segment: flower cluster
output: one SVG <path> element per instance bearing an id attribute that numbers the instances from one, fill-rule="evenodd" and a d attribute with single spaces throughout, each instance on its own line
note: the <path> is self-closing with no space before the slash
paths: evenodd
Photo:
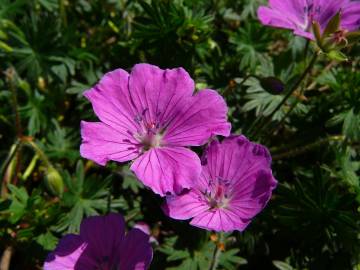
<path id="1" fill-rule="evenodd" d="M 98 84 L 84 94 L 89 100 L 101 122 L 81 122 L 82 140 L 81 155 L 103 166 L 110 160 L 121 162 L 132 161 L 131 168 L 141 181 L 159 195 L 166 196 L 166 202 L 163 207 L 164 213 L 175 219 L 192 219 L 191 224 L 204 229 L 220 231 L 244 230 L 254 216 L 261 211 L 269 200 L 277 183 L 272 175 L 270 154 L 265 147 L 251 142 L 243 136 L 230 135 L 231 124 L 227 122 L 227 107 L 225 101 L 216 91 L 208 89 L 201 90 L 194 94 L 194 82 L 183 68 L 164 70 L 150 64 L 137 64 L 129 74 L 121 68 L 106 74 Z M 149 243 L 148 228 L 140 225 L 124 236 L 124 219 L 119 215 L 111 214 L 104 217 L 92 217 L 83 221 L 79 235 L 68 235 L 63 238 L 54 252 L 50 254 L 44 266 L 45 270 L 120 269 L 147 269 L 152 257 L 152 251 Z M 204 145 L 208 144 L 201 159 L 188 147 Z M 220 143 L 214 136 L 221 135 L 227 137 Z"/>
<path id="2" fill-rule="evenodd" d="M 80 151 L 82 156 L 92 160 L 101 165 L 105 165 L 109 159 L 120 162 L 132 161 L 131 168 L 142 183 L 161 196 L 168 194 L 177 194 L 186 188 L 191 188 L 201 173 L 200 160 L 196 154 L 186 147 L 203 145 L 213 135 L 229 136 L 231 125 L 226 121 L 227 107 L 222 97 L 213 90 L 202 90 L 193 95 L 194 89 L 194 82 L 183 68 L 163 70 L 155 66 L 146 64 L 137 64 L 132 70 L 130 74 L 120 69 L 107 73 L 96 86 L 84 93 L 92 104 L 94 111 L 102 122 L 81 122 L 81 132 L 83 140 Z"/>
<path id="3" fill-rule="evenodd" d="M 154 65 L 140 64 L 135 66 L 130 74 L 120 69 L 109 73 L 93 88 L 85 92 L 85 96 L 90 100 L 96 113 L 101 121 L 96 123 L 82 122 L 82 137 L 81 154 L 103 166 L 109 159 L 121 162 L 132 160 L 131 168 L 140 180 L 156 193 L 166 197 L 167 202 L 163 208 L 167 215 L 176 219 L 186 219 L 193 218 L 191 224 L 206 229 L 219 231 L 244 230 L 254 216 L 263 209 L 270 197 L 276 182 L 272 175 L 270 154 L 265 147 L 252 143 L 242 136 L 230 136 L 221 143 L 212 138 L 216 135 L 229 136 L 231 125 L 226 121 L 227 107 L 225 101 L 216 91 L 207 89 L 198 91 L 194 96 L 194 83 L 187 72 L 181 69 L 162 70 Z M 200 162 L 196 153 L 185 147 L 203 145 L 211 140 Z"/>

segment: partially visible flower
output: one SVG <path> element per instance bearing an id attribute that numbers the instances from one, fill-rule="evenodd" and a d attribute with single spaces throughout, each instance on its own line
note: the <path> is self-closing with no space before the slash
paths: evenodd
<path id="1" fill-rule="evenodd" d="M 134 228 L 138 229 L 142 231 L 148 235 L 152 234 L 151 233 L 151 230 L 149 225 L 147 223 L 143 222 L 137 222 L 134 226 Z"/>
<path id="2" fill-rule="evenodd" d="M 142 231 L 148 235 L 149 235 L 150 239 L 149 240 L 150 243 L 155 243 L 157 245 L 159 244 L 157 240 L 152 234 L 150 226 L 147 223 L 143 222 L 137 222 L 134 226 L 134 228 L 138 229 Z"/>
<path id="3" fill-rule="evenodd" d="M 203 166 L 202 174 L 194 188 L 178 196 L 168 196 L 166 203 L 163 207 L 164 212 L 169 216 L 175 219 L 183 220 L 192 218 L 190 224 L 205 229 L 219 231 L 231 231 L 236 230 L 243 231 L 251 221 L 265 206 L 269 200 L 272 194 L 272 190 L 276 187 L 277 183 L 272 174 L 271 167 L 271 158 L 267 149 L 263 146 L 251 142 L 243 136 L 232 136 L 224 139 L 222 143 L 215 141 L 212 142 L 206 152 L 206 161 Z"/>
<path id="4" fill-rule="evenodd" d="M 269 7 L 261 6 L 258 10 L 258 17 L 262 24 L 276 27 L 289 29 L 293 30 L 295 34 L 313 40 L 314 36 L 312 32 L 312 26 L 313 22 L 317 22 L 320 26 L 322 32 L 326 27 L 331 18 L 335 16 L 339 12 L 341 12 L 341 29 L 352 31 L 359 29 L 360 25 L 360 1 L 342 0 L 269 0 Z"/>
<path id="5" fill-rule="evenodd" d="M 70 234 L 63 237 L 60 241 L 55 251 L 49 254 L 44 265 L 44 270 L 134 270 L 142 270 L 148 268 L 152 259 L 152 249 L 149 243 L 149 236 L 138 229 L 133 229 L 125 235 L 125 225 L 123 217 L 118 214 L 109 214 L 106 216 L 99 216 L 87 218 L 82 222 L 80 230 L 80 235 Z"/>
<path id="6" fill-rule="evenodd" d="M 106 74 L 98 84 L 84 94 L 91 102 L 96 115 L 100 118 L 101 122 L 81 122 L 82 144 L 80 150 L 82 156 L 90 159 L 101 165 L 105 165 L 109 159 L 120 162 L 133 161 L 131 169 L 144 184 L 160 195 L 179 193 L 185 188 L 190 188 L 199 176 L 201 168 L 200 161 L 197 155 L 186 147 L 191 146 L 199 146 L 206 143 L 211 136 L 216 135 L 229 136 L 231 126 L 227 121 L 227 107 L 223 98 L 214 90 L 202 90 L 193 95 L 194 89 L 194 83 L 187 72 L 181 68 L 163 70 L 155 66 L 147 64 L 139 64 L 134 66 L 130 74 L 120 68 Z"/>

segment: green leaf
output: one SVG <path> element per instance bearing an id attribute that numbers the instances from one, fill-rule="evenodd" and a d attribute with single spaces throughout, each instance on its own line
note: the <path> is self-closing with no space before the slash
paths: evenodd
<path id="1" fill-rule="evenodd" d="M 45 250 L 54 250 L 55 246 L 56 247 L 58 240 L 58 238 L 54 236 L 51 232 L 47 231 L 46 233 L 40 235 L 35 238 L 37 243 L 41 245 Z"/>
<path id="2" fill-rule="evenodd" d="M 240 250 L 238 249 L 230 249 L 221 253 L 219 261 L 219 264 L 229 270 L 237 268 L 234 266 L 238 266 L 242 265 L 247 264 L 247 260 L 239 256 L 238 254 Z"/>
<path id="3" fill-rule="evenodd" d="M 128 166 L 124 166 L 122 170 L 123 181 L 122 186 L 123 189 L 131 189 L 136 195 L 139 191 L 140 188 L 141 190 L 144 186 L 143 185 L 130 170 Z"/>
<path id="4" fill-rule="evenodd" d="M 282 261 L 278 261 L 274 260 L 273 263 L 279 270 L 294 270 L 294 268 L 290 265 L 287 263 Z"/>
<path id="5" fill-rule="evenodd" d="M 9 183 L 8 187 L 11 193 L 11 204 L 9 208 L 9 211 L 10 215 L 9 222 L 13 223 L 13 224 L 19 221 L 26 212 L 27 205 L 29 197 L 28 193 L 24 187 L 19 187 L 19 188 Z"/>
<path id="6" fill-rule="evenodd" d="M 345 117 L 343 125 L 343 134 L 347 136 L 349 138 L 355 141 L 356 141 L 360 140 L 360 113 L 356 114 L 354 111 L 354 109 L 352 109 L 348 111 Z"/>
<path id="7" fill-rule="evenodd" d="M 177 250 L 173 252 L 172 252 L 170 256 L 167 257 L 167 261 L 175 261 L 184 259 L 190 256 L 189 252 L 185 250 Z"/>

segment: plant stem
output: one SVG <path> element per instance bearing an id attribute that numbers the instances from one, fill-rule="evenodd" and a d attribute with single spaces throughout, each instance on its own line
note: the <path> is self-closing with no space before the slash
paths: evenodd
<path id="1" fill-rule="evenodd" d="M 44 165 L 47 167 L 53 167 L 51 163 L 45 153 L 40 148 L 36 143 L 31 140 L 23 139 L 24 142 L 31 147 L 40 158 L 43 163 L 44 161 Z"/>
<path id="2" fill-rule="evenodd" d="M 20 146 L 21 146 L 21 142 L 20 140 L 16 140 L 16 142 L 11 146 L 10 150 L 6 159 L 1 167 L 0 172 L 1 188 L 1 197 L 5 197 L 7 193 L 7 184 L 9 183 L 9 179 L 7 179 L 6 174 L 8 167 L 11 163 L 14 157 L 19 150 Z"/>
<path id="3" fill-rule="evenodd" d="M 261 133 L 271 122 L 274 115 L 286 102 L 292 95 L 300 85 L 305 78 L 308 73 L 310 73 L 318 57 L 318 53 L 316 52 L 315 52 L 310 62 L 304 71 L 295 83 L 277 106 L 271 113 L 268 117 L 267 115 L 267 120 L 263 126 L 262 125 L 258 131 L 258 133 Z"/>
<path id="4" fill-rule="evenodd" d="M 328 143 L 331 141 L 343 141 L 345 140 L 345 136 L 341 135 L 333 135 L 335 136 L 330 136 L 326 138 L 323 138 L 317 141 L 301 147 L 295 148 L 293 150 L 278 154 L 274 155 L 272 159 L 275 160 L 281 160 L 281 159 L 293 157 L 307 152 L 315 148 Z"/>
<path id="5" fill-rule="evenodd" d="M 67 27 L 67 18 L 65 6 L 65 1 L 63 0 L 59 0 L 59 10 L 60 16 L 62 20 L 63 26 L 66 27 Z"/>
<path id="6" fill-rule="evenodd" d="M 13 252 L 14 251 L 12 246 L 7 246 L 3 252 L 0 263 L 0 270 L 9 270 L 10 266 L 11 259 Z"/>
<path id="7" fill-rule="evenodd" d="M 15 115 L 15 122 L 16 134 L 19 139 L 22 137 L 22 130 L 20 117 L 18 109 L 18 103 L 16 87 L 15 88 L 14 82 L 15 72 L 13 68 L 9 68 L 5 73 L 8 82 L 9 88 L 12 94 L 12 102 L 13 108 Z"/>
<path id="8" fill-rule="evenodd" d="M 219 235 L 219 239 L 218 243 L 215 243 L 215 246 L 213 255 L 209 268 L 209 270 L 216 270 L 218 266 L 220 257 L 222 251 L 219 247 L 219 244 L 223 244 L 224 238 L 224 234 L 221 232 Z"/>
<path id="9" fill-rule="evenodd" d="M 16 136 L 20 141 L 23 135 L 22 130 L 21 121 L 18 109 L 18 103 L 16 87 L 14 83 L 15 75 L 15 70 L 12 68 L 10 68 L 6 70 L 5 74 L 8 82 L 9 88 L 12 94 L 12 102 L 13 108 L 15 115 L 15 122 Z M 13 184 L 16 185 L 18 180 L 18 175 L 20 170 L 21 148 L 19 148 L 19 149 L 16 153 L 16 165 L 15 172 L 13 180 Z"/>
<path id="10" fill-rule="evenodd" d="M 297 99 L 291 106 L 287 113 L 284 115 L 277 125 L 277 126 L 272 129 L 270 129 L 270 131 L 265 134 L 271 134 L 275 132 L 282 126 L 286 119 L 292 112 L 300 101 L 300 99 Z M 300 95 L 303 95 L 304 91 L 301 91 Z"/>

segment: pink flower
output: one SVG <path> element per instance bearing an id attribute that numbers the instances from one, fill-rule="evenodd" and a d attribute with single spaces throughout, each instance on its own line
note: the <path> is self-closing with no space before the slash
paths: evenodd
<path id="1" fill-rule="evenodd" d="M 139 64 L 134 66 L 130 74 L 120 68 L 106 74 L 98 84 L 84 94 L 90 101 L 96 114 L 101 122 L 81 122 L 81 131 L 83 141 L 80 150 L 82 156 L 92 160 L 101 165 L 105 165 L 109 159 L 120 162 L 133 161 L 131 169 L 144 184 L 160 195 L 179 193 L 185 188 L 191 188 L 201 172 L 200 160 L 196 154 L 186 147 L 203 145 L 212 135 L 219 135 L 228 136 L 231 128 L 227 120 L 227 106 L 222 97 L 214 90 L 202 90 L 193 95 L 194 83 L 187 72 L 181 68 L 163 70 L 155 66 L 147 64 Z"/>
<path id="2" fill-rule="evenodd" d="M 260 6 L 258 10 L 258 17 L 262 24 L 276 27 L 289 29 L 293 30 L 296 35 L 299 35 L 309 39 L 314 39 L 314 36 L 312 32 L 312 22 L 317 21 L 320 25 L 323 31 L 329 21 L 329 20 L 341 10 L 341 28 L 345 30 L 353 31 L 358 29 L 360 25 L 360 1 L 342 0 L 269 0 L 269 7 Z"/>
<path id="3" fill-rule="evenodd" d="M 99 216 L 87 218 L 82 222 L 79 235 L 70 234 L 63 237 L 54 252 L 50 253 L 44 265 L 44 270 L 98 270 L 96 269 L 109 270 L 117 269 L 126 270 L 142 270 L 148 268 L 152 259 L 152 249 L 149 243 L 149 236 L 138 229 L 133 229 L 125 235 L 125 225 L 123 217 L 118 214 L 110 214 L 106 216 Z"/>
<path id="4" fill-rule="evenodd" d="M 232 136 L 224 139 L 222 143 L 213 140 L 205 154 L 201 175 L 194 188 L 178 196 L 168 196 L 166 203 L 163 207 L 164 212 L 169 216 L 175 219 L 183 220 L 192 218 L 190 224 L 205 229 L 219 231 L 231 231 L 236 230 L 243 231 L 250 222 L 252 218 L 262 210 L 270 199 L 272 192 L 277 183 L 272 174 L 271 167 L 271 158 L 267 149 L 263 146 L 251 142 L 243 136 Z"/>

